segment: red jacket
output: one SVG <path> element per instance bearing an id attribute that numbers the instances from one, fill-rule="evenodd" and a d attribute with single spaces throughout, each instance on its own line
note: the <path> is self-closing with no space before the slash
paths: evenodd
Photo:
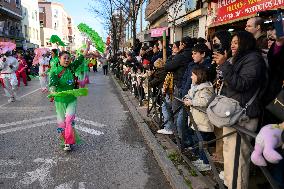
<path id="1" fill-rule="evenodd" d="M 25 71 L 26 67 L 27 69 L 27 64 L 24 58 L 18 58 L 19 64 L 19 66 L 17 72 L 20 73 L 24 71 Z"/>

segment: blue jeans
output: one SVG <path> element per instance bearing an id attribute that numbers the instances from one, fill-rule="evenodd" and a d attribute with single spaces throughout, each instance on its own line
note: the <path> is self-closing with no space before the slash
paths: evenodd
<path id="1" fill-rule="evenodd" d="M 199 157 L 205 164 L 209 164 L 209 162 L 203 149 L 195 149 L 194 152 L 196 156 L 200 156 Z M 212 132 L 203 132 L 199 131 L 201 136 L 204 142 L 205 141 L 209 141 L 213 139 L 214 137 L 214 133 Z M 197 144 L 199 142 L 196 132 L 194 132 L 194 135 L 193 140 L 194 144 Z"/>
<path id="2" fill-rule="evenodd" d="M 164 125 L 164 129 L 171 131 L 173 130 L 174 126 L 173 120 L 172 117 L 172 104 L 170 98 L 171 97 L 167 94 L 163 103 L 162 104 L 162 113 L 164 118 L 164 122 L 166 122 L 166 121 L 168 122 Z"/>

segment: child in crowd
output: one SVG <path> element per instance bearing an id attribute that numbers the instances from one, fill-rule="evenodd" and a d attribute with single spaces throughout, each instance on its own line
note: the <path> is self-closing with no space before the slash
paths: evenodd
<path id="1" fill-rule="evenodd" d="M 208 118 L 206 114 L 194 108 L 193 107 L 207 107 L 208 102 L 212 96 L 214 92 L 213 85 L 208 80 L 208 69 L 201 65 L 196 65 L 192 70 L 192 76 L 191 74 L 192 83 L 191 87 L 187 94 L 184 98 L 184 104 L 187 106 L 192 106 L 190 111 L 197 126 L 197 128 L 201 135 L 203 139 L 203 141 L 207 141 L 211 140 L 214 136 L 214 126 L 210 123 Z M 206 171 L 211 170 L 211 168 L 204 152 L 201 148 L 196 153 L 200 158 L 192 163 L 201 171 Z M 193 141 L 195 144 L 199 142 L 196 131 L 193 138 Z M 192 125 L 192 129 L 195 130 L 195 129 Z"/>

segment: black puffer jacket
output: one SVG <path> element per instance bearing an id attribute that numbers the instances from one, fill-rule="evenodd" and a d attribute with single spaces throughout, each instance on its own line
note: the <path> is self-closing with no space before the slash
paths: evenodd
<path id="1" fill-rule="evenodd" d="M 159 89 L 162 88 L 164 82 L 166 77 L 167 73 L 164 68 L 156 68 L 154 72 L 149 79 L 149 83 L 150 87 L 155 88 L 153 87 L 158 87 Z"/>
<path id="2" fill-rule="evenodd" d="M 220 66 L 220 70 L 222 71 L 224 80 L 224 86 L 222 90 L 222 94 L 230 98 L 232 98 L 238 101 L 243 108 L 254 95 L 258 88 L 263 88 L 262 84 L 264 79 L 265 71 L 265 63 L 263 59 L 261 54 L 257 52 L 251 52 L 241 57 L 237 62 L 233 64 L 226 62 Z M 251 118 L 256 118 L 261 115 L 262 109 L 261 103 L 259 97 L 247 108 L 247 115 Z"/>
<path id="3" fill-rule="evenodd" d="M 188 63 L 192 62 L 192 52 L 191 48 L 187 48 L 183 50 L 182 50 L 171 59 L 168 59 L 165 65 L 165 68 L 166 72 L 174 72 L 174 85 L 178 86 L 177 87 L 177 88 L 181 88 L 182 84 L 182 81 L 184 73 L 187 67 Z"/>

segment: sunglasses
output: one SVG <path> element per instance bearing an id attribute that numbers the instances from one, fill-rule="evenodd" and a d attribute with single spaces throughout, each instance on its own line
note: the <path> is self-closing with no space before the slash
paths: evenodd
<path id="1" fill-rule="evenodd" d="M 267 39 L 270 41 L 276 41 L 276 39 L 270 38 Z"/>

